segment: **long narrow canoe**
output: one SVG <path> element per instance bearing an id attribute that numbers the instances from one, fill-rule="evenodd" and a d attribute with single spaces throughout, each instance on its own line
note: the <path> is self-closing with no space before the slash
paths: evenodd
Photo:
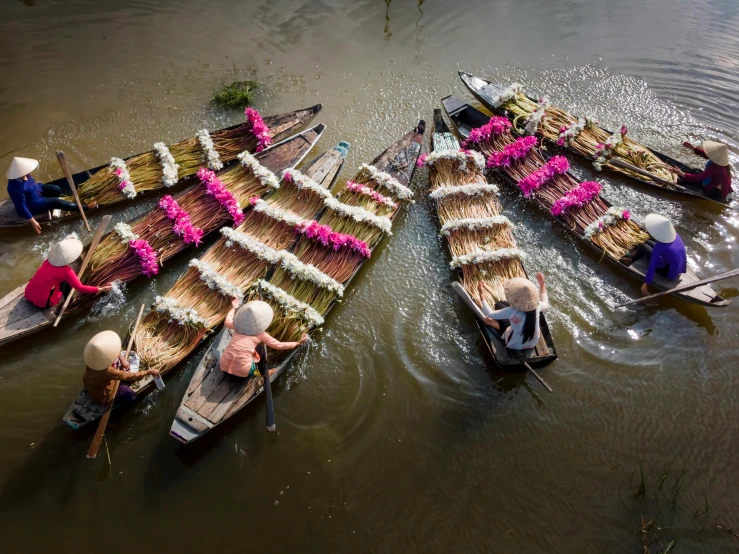
<path id="1" fill-rule="evenodd" d="M 497 367 L 502 370 L 525 370 L 522 362 L 516 355 L 507 349 L 500 333 L 484 323 L 478 316 L 480 310 L 473 310 L 475 320 L 485 343 Z M 522 352 L 528 364 L 534 368 L 546 366 L 557 358 L 555 346 L 544 313 L 540 313 L 540 339 L 535 348 L 529 349 Z M 434 109 L 434 130 L 431 143 L 432 151 L 437 152 L 448 150 L 460 150 L 460 144 L 445 122 L 439 109 Z M 490 196 L 486 198 L 490 214 L 501 215 L 501 206 L 494 193 L 492 191 Z M 491 275 L 483 281 L 489 281 L 491 285 L 505 279 Z M 460 283 L 464 283 L 464 276 L 460 267 L 457 272 Z M 450 237 L 447 236 L 447 249 L 453 257 L 450 242 Z M 488 246 L 483 247 L 478 243 L 478 250 L 482 252 L 490 250 Z M 506 247 L 515 247 L 515 241 L 511 237 Z M 490 240 L 490 235 L 486 235 L 486 244 L 493 244 L 496 240 Z M 522 262 L 520 267 L 524 277 L 528 277 Z M 441 227 L 441 222 L 437 203 L 437 218 Z M 461 184 L 470 185 L 469 179 L 465 179 Z M 479 184 L 486 183 L 480 174 Z M 478 203 L 477 198 L 485 196 L 474 197 L 473 202 Z M 461 214 L 466 218 L 470 216 Z"/>
<path id="2" fill-rule="evenodd" d="M 471 130 L 486 125 L 491 118 L 487 115 L 459 99 L 451 96 L 442 99 L 442 104 L 451 121 L 460 136 L 467 139 Z M 644 258 L 628 266 L 608 254 L 600 247 L 577 232 L 560 217 L 555 217 L 543 206 L 538 202 L 535 195 L 533 200 L 549 215 L 580 241 L 587 249 L 595 254 L 599 260 L 605 259 L 630 276 L 643 282 L 648 266 L 649 260 Z M 673 296 L 692 303 L 710 307 L 725 307 L 731 302 L 723 298 L 709 285 L 704 285 L 691 290 L 674 293 Z M 664 291 L 702 279 L 692 269 L 688 268 L 686 273 L 680 274 L 677 280 L 671 281 L 656 273 L 651 286 Z M 500 173 L 517 190 L 516 183 L 504 174 Z M 610 208 L 611 204 L 603 199 L 604 204 Z"/>
<path id="3" fill-rule="evenodd" d="M 343 165 L 348 145 L 342 142 L 339 146 L 322 154 L 307 164 L 305 174 L 328 187 L 333 185 Z M 64 415 L 63 421 L 75 429 L 79 428 L 99 419 L 105 411 L 105 406 L 92 401 L 84 388 L 78 397 Z M 153 381 L 150 377 L 132 384 L 138 399 L 154 389 Z M 141 369 L 149 369 L 142 364 Z"/>
<path id="4" fill-rule="evenodd" d="M 322 108 L 321 103 L 311 107 L 281 114 L 264 117 L 264 123 L 270 128 L 270 135 L 274 142 L 279 142 L 293 134 L 300 128 L 308 124 Z M 0 228 L 15 229 L 26 227 L 30 229 L 30 225 L 26 219 L 18 216 L 11 200 L 7 198 L 0 201 Z M 77 188 L 88 180 L 99 171 L 108 169 L 110 165 L 106 164 L 73 174 L 73 182 Z M 63 213 L 56 217 L 52 217 L 52 213 L 36 216 L 37 221 L 42 224 L 50 224 L 78 217 L 78 212 L 72 213 Z M 46 183 L 60 187 L 64 195 L 72 194 L 65 177 Z M 246 129 L 246 123 L 240 123 L 212 133 L 213 137 L 219 133 L 231 131 L 237 132 L 242 128 Z M 101 205 L 101 207 L 116 206 L 133 201 L 121 194 L 118 202 Z M 179 180 L 177 188 L 191 184 L 194 176 L 190 175 Z M 141 153 L 125 159 L 127 161 L 147 153 Z M 148 196 L 151 193 L 138 193 L 137 198 Z M 92 211 L 97 214 L 97 209 Z"/>
<path id="5" fill-rule="evenodd" d="M 506 87 L 501 84 L 492 82 L 465 72 L 459 71 L 460 78 L 476 99 L 484 106 L 496 114 L 505 116 L 511 120 L 515 118 L 514 114 L 497 105 L 496 99 L 503 93 Z M 685 196 L 710 202 L 716 205 L 726 206 L 730 203 L 716 200 L 705 195 L 700 187 L 693 187 L 678 183 L 668 185 L 652 180 L 647 177 L 607 164 L 602 166 L 618 173 L 634 182 L 640 183 L 663 193 Z M 660 161 L 668 165 L 677 167 L 687 173 L 696 173 L 700 171 L 655 150 L 649 149 Z M 583 157 L 581 153 L 576 150 L 565 145 L 561 147 L 578 156 Z M 557 146 L 555 142 L 545 138 L 550 144 Z M 526 97 L 536 104 L 537 100 L 531 97 Z M 613 135 L 611 131 L 603 129 L 606 133 Z M 590 157 L 584 157 L 589 161 L 595 161 Z"/>
<path id="6" fill-rule="evenodd" d="M 0 300 L 0 345 L 6 344 L 51 326 L 56 316 L 55 309 L 39 309 L 26 300 L 23 294 L 26 285 L 22 285 Z M 326 127 L 322 123 L 271 146 L 255 156 L 261 165 L 271 171 L 280 173 L 284 169 L 294 167 L 301 162 L 321 137 Z M 102 286 L 110 282 L 100 283 L 96 281 L 97 270 L 93 265 L 100 248 L 108 241 L 120 242 L 120 237 L 113 231 L 104 236 L 94 256 L 90 268 L 81 279 L 84 284 L 94 286 Z M 89 295 L 77 295 L 68 308 L 67 313 L 77 312 L 87 308 L 94 297 Z M 157 256 L 160 265 L 165 261 L 185 250 L 190 246 L 177 237 L 174 247 L 169 249 L 166 256 Z M 173 197 L 177 200 L 182 200 L 203 184 L 195 184 Z M 136 274 L 124 279 L 117 276 L 119 281 L 129 283 L 144 275 L 138 264 Z M 135 222 L 145 221 L 160 209 L 155 207 L 151 211 L 136 218 Z M 222 216 L 220 208 L 213 215 L 213 221 Z M 215 231 L 219 225 L 207 229 L 208 233 Z"/>
<path id="7" fill-rule="evenodd" d="M 231 334 L 228 329 L 223 329 L 207 352 L 203 355 L 175 417 L 169 434 L 184 444 L 190 444 L 243 409 L 263 392 L 263 376 L 247 379 L 234 379 L 222 372 L 217 364 L 215 352 L 222 352 L 230 339 Z M 390 176 L 403 186 L 410 184 L 421 149 L 426 122 L 420 121 L 418 126 L 376 158 L 371 165 Z M 303 348 L 298 348 L 277 359 L 276 367 L 270 371 L 270 382 L 276 380 L 287 368 L 291 360 Z M 388 217 L 394 217 L 407 200 L 395 196 L 397 206 Z M 354 278 L 364 262 L 362 260 L 343 285 L 347 286 Z M 343 200 L 347 199 L 345 187 L 336 197 Z M 326 316 L 335 304 L 335 299 L 321 315 Z M 372 188 L 386 192 L 377 181 Z M 275 361 L 275 352 L 270 352 L 270 360 Z M 279 335 L 277 340 L 287 340 Z M 355 180 L 363 173 L 361 169 Z M 378 241 L 371 246 L 376 248 Z"/>

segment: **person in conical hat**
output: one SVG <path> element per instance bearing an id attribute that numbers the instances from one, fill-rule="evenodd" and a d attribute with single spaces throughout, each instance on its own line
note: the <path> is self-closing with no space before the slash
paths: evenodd
<path id="1" fill-rule="evenodd" d="M 732 185 L 732 174 L 727 144 L 715 141 L 707 140 L 702 143 L 702 147 L 695 146 L 686 141 L 682 145 L 690 149 L 697 155 L 707 160 L 704 170 L 698 173 L 685 173 L 677 167 L 670 167 L 671 171 L 680 177 L 681 183 L 687 186 L 699 187 L 707 197 L 724 202 L 730 202 L 734 196 Z"/>
<path id="2" fill-rule="evenodd" d="M 515 350 L 522 350 L 533 348 L 540 339 L 540 328 L 539 323 L 540 313 L 548 309 L 549 304 L 543 273 L 536 273 L 539 289 L 528 278 L 515 278 L 507 280 L 504 284 L 505 301 L 499 301 L 495 303 L 495 310 L 491 309 L 485 297 L 485 286 L 482 281 L 478 283 L 478 291 L 483 313 L 486 317 L 486 324 L 501 332 L 507 348 Z"/>
<path id="3" fill-rule="evenodd" d="M 240 302 L 237 298 L 232 300 L 232 308 L 226 316 L 225 327 L 235 331 L 231 340 L 220 357 L 220 367 L 222 371 L 237 377 L 247 378 L 258 373 L 256 364 L 261 359 L 256 350 L 257 345 L 263 342 L 267 347 L 277 350 L 289 350 L 297 347 L 308 341 L 308 335 L 304 332 L 298 342 L 280 342 L 266 332 L 273 319 L 273 310 L 268 303 L 261 301 L 250 301 L 239 308 Z"/>
<path id="4" fill-rule="evenodd" d="M 83 248 L 82 243 L 75 237 L 68 238 L 52 246 L 49 252 L 48 257 L 27 284 L 24 292 L 25 298 L 37 307 L 43 309 L 55 306 L 73 289 L 82 294 L 96 294 L 109 291 L 113 288 L 111 284 L 101 287 L 84 285 L 79 279 L 70 264 L 79 258 Z"/>
<path id="5" fill-rule="evenodd" d="M 685 246 L 670 220 L 663 216 L 652 213 L 646 217 L 644 226 L 652 238 L 627 254 L 621 261 L 625 265 L 630 265 L 640 259 L 648 257 L 649 263 L 641 290 L 643 295 L 649 294 L 648 285 L 652 283 L 656 274 L 669 281 L 676 281 L 679 275 L 687 271 L 687 256 Z"/>
<path id="6" fill-rule="evenodd" d="M 60 199 L 62 192 L 60 186 L 37 183 L 30 174 L 40 165 L 37 160 L 29 158 L 15 157 L 12 161 L 6 175 L 8 179 L 8 194 L 14 205 L 17 215 L 29 221 L 37 234 L 41 234 L 41 227 L 34 216 L 47 213 L 56 209 L 69 212 L 75 212 L 79 211 L 76 203 Z M 97 203 L 93 202 L 87 205 L 83 205 L 83 209 L 93 208 L 97 207 Z"/>
<path id="7" fill-rule="evenodd" d="M 120 337 L 115 332 L 107 330 L 99 333 L 92 337 L 85 347 L 83 355 L 86 366 L 85 374 L 83 379 L 87 394 L 93 401 L 102 404 L 106 404 L 115 398 L 116 404 L 132 402 L 136 397 L 135 392 L 128 385 L 119 384 L 117 391 L 114 396 L 115 381 L 135 382 L 149 375 L 158 376 L 159 372 L 153 369 L 131 373 L 129 362 L 123 359 L 122 345 Z"/>

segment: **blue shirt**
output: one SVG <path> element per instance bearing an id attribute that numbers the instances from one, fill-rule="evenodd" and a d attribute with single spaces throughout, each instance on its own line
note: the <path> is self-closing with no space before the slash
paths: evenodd
<path id="1" fill-rule="evenodd" d="M 656 269 L 670 266 L 666 277 L 669 280 L 675 280 L 679 274 L 686 272 L 687 264 L 687 258 L 684 244 L 680 236 L 677 234 L 673 242 L 668 244 L 657 242 L 652 251 L 649 266 L 644 279 L 644 283 L 652 283 Z"/>
<path id="2" fill-rule="evenodd" d="M 32 176 L 29 175 L 27 180 L 19 179 L 12 179 L 8 180 L 8 193 L 15 207 L 16 212 L 19 216 L 29 220 L 33 218 L 33 215 L 47 211 L 47 205 L 45 200 L 42 195 L 42 191 L 41 184 L 35 182 Z"/>

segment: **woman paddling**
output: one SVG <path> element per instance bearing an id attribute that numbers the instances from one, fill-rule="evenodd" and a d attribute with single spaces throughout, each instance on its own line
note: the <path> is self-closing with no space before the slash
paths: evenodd
<path id="1" fill-rule="evenodd" d="M 685 273 L 687 268 L 687 258 L 685 246 L 670 220 L 658 214 L 649 214 L 645 220 L 645 227 L 654 240 L 649 240 L 642 244 L 622 258 L 622 263 L 627 266 L 644 257 L 650 257 L 649 264 L 641 290 L 643 295 L 648 295 L 648 285 L 652 283 L 656 272 L 670 281 L 676 280 L 680 274 Z"/>
<path id="2" fill-rule="evenodd" d="M 732 185 L 732 176 L 727 145 L 720 142 L 706 140 L 700 148 L 686 141 L 682 145 L 690 149 L 697 155 L 708 160 L 703 171 L 699 173 L 685 173 L 678 168 L 672 167 L 669 169 L 686 183 L 699 183 L 704 194 L 710 198 L 723 202 L 730 202 L 734 196 Z"/>
<path id="3" fill-rule="evenodd" d="M 304 332 L 298 342 L 280 342 L 265 332 L 273 320 L 273 310 L 268 303 L 261 301 L 251 301 L 238 308 L 240 302 L 235 298 L 232 303 L 232 308 L 229 312 L 224 323 L 227 328 L 235 330 L 233 337 L 224 351 L 220 358 L 220 366 L 221 370 L 236 377 L 245 378 L 258 374 L 256 364 L 261 359 L 256 350 L 256 346 L 261 343 L 275 350 L 289 350 L 297 347 L 308 341 L 308 335 Z"/>
<path id="4" fill-rule="evenodd" d="M 73 289 L 82 294 L 95 294 L 112 290 L 112 284 L 103 287 L 89 286 L 82 284 L 70 264 L 80 257 L 83 247 L 82 242 L 74 238 L 68 238 L 56 244 L 50 249 L 48 257 L 27 284 L 24 293 L 26 299 L 39 308 L 49 308 L 58 304 L 61 299 Z"/>
<path id="5" fill-rule="evenodd" d="M 502 336 L 507 348 L 515 350 L 522 350 L 534 348 L 540 337 L 539 314 L 549 308 L 548 299 L 543 273 L 537 273 L 536 277 L 539 285 L 539 291 L 527 278 L 516 278 L 510 279 L 504 283 L 505 302 L 501 301 L 495 303 L 495 311 L 491 309 L 484 297 L 483 282 L 478 283 L 478 290 L 486 324 L 503 333 Z"/>
<path id="6" fill-rule="evenodd" d="M 123 359 L 121 351 L 122 345 L 120 337 L 114 331 L 103 331 L 91 338 L 84 350 L 83 357 L 86 365 L 86 369 L 83 381 L 89 397 L 96 403 L 106 404 L 115 398 L 116 404 L 127 404 L 133 402 L 137 394 L 127 385 L 119 384 L 117 392 L 113 393 L 116 381 L 134 382 L 140 380 L 149 375 L 158 376 L 159 372 L 153 369 L 137 372 L 128 371 L 130 367 L 128 361 Z"/>
<path id="7" fill-rule="evenodd" d="M 15 157 L 12 162 L 6 174 L 8 181 L 8 194 L 14 205 L 16 212 L 19 216 L 28 220 L 38 235 L 41 233 L 41 227 L 34 217 L 36 215 L 46 213 L 51 210 L 58 209 L 65 211 L 79 211 L 76 203 L 63 200 L 59 198 L 62 192 L 59 186 L 37 183 L 31 175 L 40 163 L 34 159 Z M 95 201 L 83 206 L 85 209 L 98 207 Z"/>

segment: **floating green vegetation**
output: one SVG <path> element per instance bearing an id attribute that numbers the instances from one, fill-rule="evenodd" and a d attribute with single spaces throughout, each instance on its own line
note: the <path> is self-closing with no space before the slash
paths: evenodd
<path id="1" fill-rule="evenodd" d="M 241 81 L 236 81 L 230 84 L 226 85 L 215 91 L 212 99 L 215 104 L 225 108 L 229 108 L 233 109 L 244 108 L 252 104 L 254 98 L 259 89 L 258 82 L 249 79 Z"/>

